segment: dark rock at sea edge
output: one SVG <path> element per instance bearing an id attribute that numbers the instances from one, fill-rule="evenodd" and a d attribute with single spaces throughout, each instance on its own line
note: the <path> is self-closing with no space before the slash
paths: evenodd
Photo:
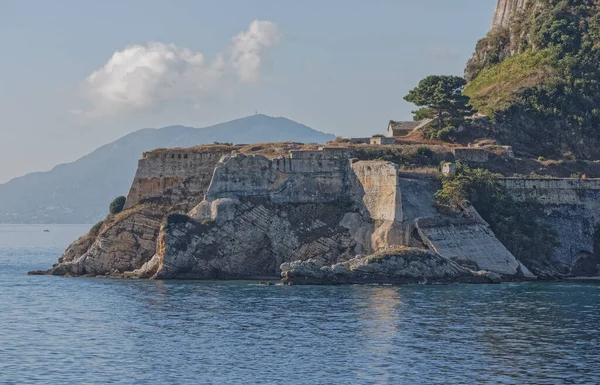
<path id="1" fill-rule="evenodd" d="M 385 250 L 369 256 L 359 256 L 349 261 L 329 266 L 323 266 L 315 260 L 300 261 L 289 263 L 285 263 L 281 266 L 282 274 L 282 283 L 290 285 L 333 285 L 356 284 L 392 284 L 396 285 L 407 284 L 460 283 L 499 283 L 503 280 L 500 275 L 486 271 L 474 271 L 461 266 L 430 251 L 419 249 L 401 247 Z"/>

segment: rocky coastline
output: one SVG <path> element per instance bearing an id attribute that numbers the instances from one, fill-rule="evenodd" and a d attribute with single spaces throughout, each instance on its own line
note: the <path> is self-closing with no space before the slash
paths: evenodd
<path id="1" fill-rule="evenodd" d="M 527 265 L 505 247 L 473 207 L 465 206 L 461 213 L 450 214 L 437 208 L 434 196 L 441 186 L 435 176 L 418 176 L 399 172 L 399 164 L 381 159 L 381 151 L 400 151 L 398 146 L 373 146 L 370 158 L 365 156 L 365 146 L 329 145 L 322 148 L 294 143 L 275 143 L 248 147 L 215 145 L 185 149 L 159 150 L 144 154 L 122 212 L 111 215 L 91 232 L 72 243 L 50 270 L 29 273 L 71 276 L 152 279 L 238 280 L 280 276 L 284 284 L 383 284 L 428 283 L 484 283 L 569 277 L 579 272 L 580 261 L 593 253 L 593 235 L 587 231 L 575 232 L 575 226 L 595 221 L 596 182 L 591 179 L 570 195 L 569 182 L 549 184 L 541 191 L 524 180 L 507 180 L 503 182 L 514 196 L 543 201 L 562 225 L 555 228 L 562 233 L 560 252 L 550 263 Z M 589 212 L 590 217 L 559 216 L 574 205 L 580 205 L 579 213 Z M 443 149 L 430 155 L 432 162 L 449 159 Z"/>

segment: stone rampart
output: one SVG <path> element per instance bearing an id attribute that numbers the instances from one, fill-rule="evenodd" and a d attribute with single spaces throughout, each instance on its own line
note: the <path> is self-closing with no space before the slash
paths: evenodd
<path id="1" fill-rule="evenodd" d="M 520 201 L 524 201 L 528 199 L 533 199 L 543 204 L 591 204 L 600 203 L 600 179 L 551 178 L 546 179 L 532 178 L 500 178 L 499 182 L 506 187 L 513 197 Z"/>
<path id="2" fill-rule="evenodd" d="M 174 150 L 176 151 L 161 151 L 144 153 L 142 158 L 138 162 L 138 167 L 126 200 L 125 209 L 133 207 L 145 198 L 152 196 L 157 196 L 189 179 L 195 179 L 188 185 L 192 193 L 201 191 L 207 187 L 213 172 L 214 168 L 222 156 L 229 152 L 212 152 L 208 151 L 202 152 Z"/>
<path id="3" fill-rule="evenodd" d="M 210 201 L 221 198 L 259 196 L 269 197 L 273 202 L 282 203 L 290 202 L 297 203 L 324 203 L 337 200 L 343 195 L 348 163 L 347 150 L 342 148 L 325 149 L 315 151 L 302 151 L 296 150 L 290 151 L 290 156 L 273 159 L 269 159 L 261 155 L 249 155 L 239 154 L 223 157 L 215 169 L 206 197 Z"/>
<path id="4" fill-rule="evenodd" d="M 552 260 L 574 269 L 582 257 L 594 255 L 594 243 L 596 228 L 600 220 L 600 179 L 578 179 L 570 178 L 558 179 L 512 178 L 503 178 L 498 180 L 515 199 L 522 202 L 530 200 L 543 204 L 545 221 L 557 232 L 559 245 L 554 250 Z"/>
<path id="5" fill-rule="evenodd" d="M 372 137 L 370 140 L 370 144 L 373 145 L 392 145 L 396 144 L 396 139 L 393 137 Z"/>
<path id="6" fill-rule="evenodd" d="M 390 162 L 372 161 L 361 161 L 352 163 L 351 167 L 354 177 L 354 193 L 356 197 L 362 201 L 370 217 L 374 220 L 389 220 L 393 221 L 400 220 L 401 216 L 401 196 L 398 189 L 398 166 Z"/>
<path id="7" fill-rule="evenodd" d="M 479 163 L 484 163 L 488 161 L 490 153 L 484 149 L 466 147 L 457 148 L 453 149 L 454 157 L 455 155 L 455 160 L 460 161 Z"/>

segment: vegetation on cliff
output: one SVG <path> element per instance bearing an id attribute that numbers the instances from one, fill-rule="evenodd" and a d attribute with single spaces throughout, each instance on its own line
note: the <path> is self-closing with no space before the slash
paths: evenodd
<path id="1" fill-rule="evenodd" d="M 113 200 L 109 206 L 109 213 L 114 215 L 120 213 L 123 209 L 126 202 L 126 197 L 124 196 L 119 196 Z"/>
<path id="2" fill-rule="evenodd" d="M 600 2 L 591 0 L 539 0 L 529 2 L 524 11 L 514 16 L 509 26 L 505 28 L 494 28 L 487 37 L 479 41 L 474 55 L 467 65 L 465 76 L 469 82 L 465 90 L 475 108 L 495 118 L 499 126 L 493 133 L 507 143 L 529 150 L 537 155 L 556 156 L 571 151 L 579 158 L 599 158 L 600 151 Z"/>
<path id="3" fill-rule="evenodd" d="M 437 203 L 457 211 L 465 201 L 471 202 L 483 219 L 487 221 L 498 238 L 515 256 L 529 267 L 535 268 L 548 262 L 553 250 L 557 245 L 557 235 L 551 227 L 543 223 L 540 219 L 544 215 L 540 204 L 535 202 L 517 202 L 510 195 L 497 181 L 497 176 L 486 170 L 480 169 L 472 169 L 463 163 L 457 162 L 456 172 L 442 178 L 442 188 L 436 194 Z"/>

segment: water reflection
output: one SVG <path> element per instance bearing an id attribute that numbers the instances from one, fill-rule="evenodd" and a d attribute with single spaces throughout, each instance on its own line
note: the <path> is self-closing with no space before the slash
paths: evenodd
<path id="1" fill-rule="evenodd" d="M 45 247 L 47 233 L 11 231 L 0 252 L 0 383 L 116 383 L 127 384 L 150 383 L 186 384 L 191 383 L 274 383 L 447 384 L 600 383 L 600 355 L 596 353 L 600 342 L 600 286 L 585 284 L 543 284 L 415 286 L 389 287 L 356 286 L 344 287 L 261 287 L 249 282 L 160 282 L 95 279 L 68 279 L 26 276 L 27 271 L 51 265 L 64 246 L 55 239 Z M 64 237 L 65 244 L 77 236 L 68 231 L 51 229 L 51 236 Z"/>

